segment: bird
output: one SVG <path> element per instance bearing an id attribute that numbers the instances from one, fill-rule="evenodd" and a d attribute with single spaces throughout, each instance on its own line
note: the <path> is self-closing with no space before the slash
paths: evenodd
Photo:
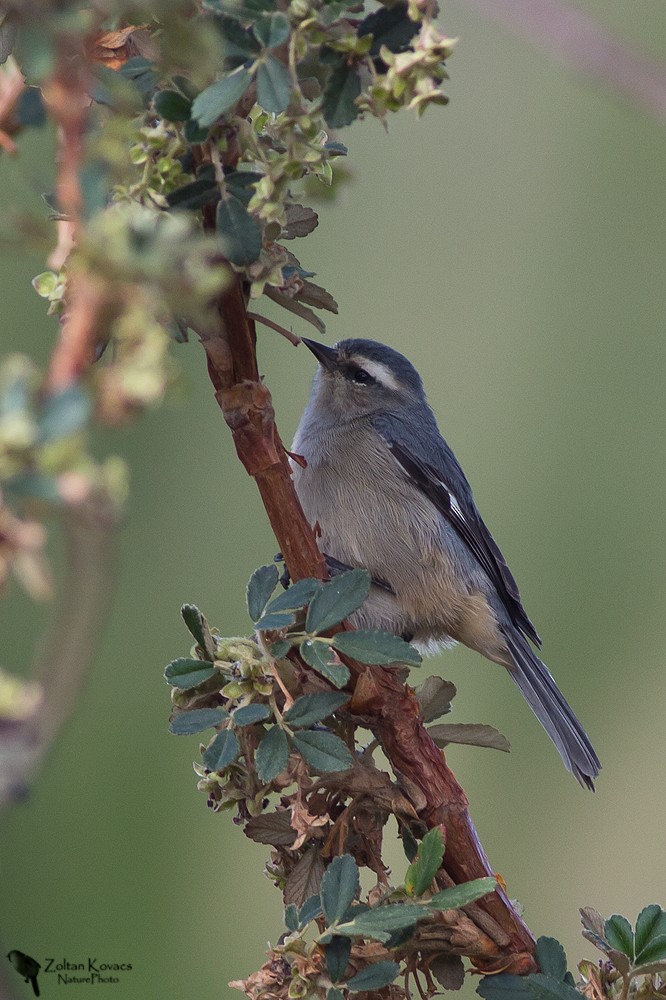
<path id="1" fill-rule="evenodd" d="M 36 997 L 40 997 L 40 990 L 37 980 L 37 976 L 41 966 L 34 958 L 18 950 L 14 949 L 7 954 L 7 957 L 19 974 L 24 977 L 25 983 L 30 982 Z"/>
<path id="2" fill-rule="evenodd" d="M 318 362 L 311 393 L 291 446 L 293 481 L 303 510 L 318 539 L 318 545 L 335 572 L 343 568 L 365 568 L 374 580 L 367 600 L 348 620 L 355 628 L 387 630 L 413 643 L 427 654 L 459 642 L 506 668 L 560 754 L 564 764 L 583 786 L 592 789 L 602 766 L 587 735 L 546 666 L 532 648 L 541 646 L 541 640 L 523 605 L 518 586 L 500 550 L 477 509 L 469 483 L 450 446 L 441 435 L 418 372 L 405 356 L 383 343 L 362 338 L 344 339 L 332 347 L 301 337 Z"/>

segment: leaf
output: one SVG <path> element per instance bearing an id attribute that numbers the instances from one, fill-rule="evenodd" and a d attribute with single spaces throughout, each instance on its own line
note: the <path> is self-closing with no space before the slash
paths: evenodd
<path id="1" fill-rule="evenodd" d="M 405 879 L 405 887 L 408 894 L 412 896 L 421 896 L 430 886 L 437 872 L 441 866 L 444 854 L 444 847 L 440 827 L 434 827 L 425 835 L 418 848 L 417 857 L 408 868 Z"/>
<path id="2" fill-rule="evenodd" d="M 325 334 L 325 325 L 322 321 L 312 310 L 285 294 L 272 287 L 267 285 L 264 290 L 265 295 L 287 310 L 311 323 L 320 334 Z"/>
<path id="3" fill-rule="evenodd" d="M 666 914 L 658 904 L 652 904 L 645 907 L 639 914 L 636 921 L 635 930 L 635 948 L 637 961 L 640 961 L 641 953 L 651 939 L 656 936 L 666 933 Z"/>
<path id="4" fill-rule="evenodd" d="M 651 939 L 636 958 L 636 964 L 650 964 L 666 960 L 666 935 L 660 935 Z"/>
<path id="5" fill-rule="evenodd" d="M 319 894 L 322 879 L 324 872 L 324 863 L 317 847 L 312 845 L 303 855 L 293 869 L 287 879 L 284 890 L 284 900 L 286 904 L 293 903 L 298 906 L 302 906 L 312 895 Z"/>
<path id="6" fill-rule="evenodd" d="M 215 26 L 222 36 L 224 43 L 225 62 L 244 63 L 248 57 L 258 52 L 260 47 L 254 37 L 247 31 L 233 18 L 221 13 L 215 19 Z"/>
<path id="7" fill-rule="evenodd" d="M 162 118 L 172 122 L 185 122 L 189 120 L 191 111 L 191 101 L 178 92 L 173 90 L 163 90 L 156 95 L 153 101 L 157 114 Z"/>
<path id="8" fill-rule="evenodd" d="M 655 973 L 661 973 L 666 972 L 666 962 L 656 962 L 645 965 L 636 966 L 632 968 L 632 975 L 651 975 Z"/>
<path id="9" fill-rule="evenodd" d="M 82 430 L 88 422 L 91 412 L 90 404 L 87 397 L 80 387 L 76 385 L 68 388 L 55 395 L 47 397 L 43 405 L 39 421 L 40 437 L 41 441 L 50 441 L 68 436 Z"/>
<path id="10" fill-rule="evenodd" d="M 277 640 L 271 644 L 270 649 L 271 655 L 276 659 L 281 659 L 286 655 L 293 644 L 288 638 L 283 640 Z"/>
<path id="11" fill-rule="evenodd" d="M 277 12 L 269 16 L 258 19 L 253 26 L 253 32 L 258 42 L 263 48 L 268 49 L 277 47 L 285 42 L 289 38 L 290 32 L 290 22 L 283 13 Z"/>
<path id="12" fill-rule="evenodd" d="M 371 580 L 370 574 L 365 569 L 353 569 L 340 574 L 324 585 L 309 605 L 306 620 L 306 630 L 312 633 L 322 632 L 341 622 L 350 614 L 359 608 L 369 595 Z"/>
<path id="13" fill-rule="evenodd" d="M 509 752 L 511 748 L 508 740 L 496 729 L 490 725 L 476 724 L 440 724 L 430 727 L 427 731 L 436 744 L 442 748 L 450 743 L 472 745 Z"/>
<path id="14" fill-rule="evenodd" d="M 285 111 L 290 103 L 292 90 L 292 83 L 288 68 L 280 60 L 273 56 L 269 56 L 264 63 L 260 63 L 257 73 L 257 103 L 265 110 L 274 114 L 279 114 Z"/>
<path id="15" fill-rule="evenodd" d="M 445 910 L 461 908 L 497 889 L 497 880 L 493 877 L 485 877 L 477 879 L 448 888 L 434 895 L 428 902 L 428 906 L 438 910 Z"/>
<path id="16" fill-rule="evenodd" d="M 335 857 L 324 873 L 321 885 L 320 894 L 321 905 L 329 925 L 333 924 L 342 919 L 358 894 L 360 887 L 360 875 L 358 866 L 350 854 Z"/>
<path id="17" fill-rule="evenodd" d="M 207 128 L 214 124 L 219 117 L 235 105 L 245 93 L 252 79 L 250 71 L 246 68 L 242 67 L 211 85 L 201 92 L 195 99 L 192 105 L 192 117 L 198 122 L 201 127 Z"/>
<path id="18" fill-rule="evenodd" d="M 374 57 L 378 55 L 383 44 L 393 52 L 403 52 L 409 48 L 411 40 L 419 31 L 419 23 L 409 18 L 407 2 L 398 2 L 389 8 L 383 7 L 366 16 L 357 29 L 358 38 L 372 33 L 373 39 L 369 54 Z"/>
<path id="19" fill-rule="evenodd" d="M 604 935 L 610 946 L 614 949 L 624 954 L 631 960 L 634 956 L 634 935 L 629 921 L 622 915 L 615 914 L 608 918 L 605 923 L 604 930 Z"/>
<path id="20" fill-rule="evenodd" d="M 532 974 L 527 977 L 527 984 L 530 992 L 536 1000 L 580 1000 L 581 995 L 574 987 L 562 981 L 558 981 L 542 974 Z"/>
<path id="21" fill-rule="evenodd" d="M 298 293 L 298 301 L 315 308 L 325 309 L 334 314 L 338 314 L 338 304 L 331 294 L 321 286 L 307 280 L 305 280 L 300 291 Z"/>
<path id="22" fill-rule="evenodd" d="M 415 904 L 392 904 L 380 906 L 363 912 L 350 921 L 337 926 L 336 933 L 351 937 L 368 937 L 383 942 L 388 941 L 393 932 L 414 926 L 418 920 L 428 916 L 428 911 L 425 907 Z"/>
<path id="23" fill-rule="evenodd" d="M 298 918 L 299 927 L 303 928 L 309 923 L 321 914 L 322 910 L 320 896 L 317 894 L 310 897 L 303 905 L 299 911 Z"/>
<path id="24" fill-rule="evenodd" d="M 286 206 L 286 228 L 282 231 L 281 239 L 289 240 L 299 237 L 305 237 L 317 227 L 319 219 L 317 214 L 313 209 L 297 203 L 293 203 Z"/>
<path id="25" fill-rule="evenodd" d="M 334 987 L 330 987 L 327 991 L 326 996 L 326 1000 L 345 1000 L 344 994 L 338 989 Z"/>
<path id="26" fill-rule="evenodd" d="M 365 664 L 387 665 L 398 662 L 406 663 L 413 666 L 418 666 L 421 662 L 421 656 L 416 649 L 400 637 L 384 631 L 374 630 L 358 630 L 337 633 L 333 639 L 333 646 L 339 651 Z"/>
<path id="27" fill-rule="evenodd" d="M 199 609 L 195 605 L 185 604 L 181 608 L 181 615 L 188 630 L 200 648 L 205 653 L 207 660 L 212 662 L 215 658 L 216 646 L 206 619 Z"/>
<path id="28" fill-rule="evenodd" d="M 350 675 L 347 667 L 337 661 L 333 652 L 328 645 L 308 639 L 300 644 L 300 654 L 306 663 L 338 688 L 342 688 L 347 683 Z"/>
<path id="29" fill-rule="evenodd" d="M 486 1000 L 517 1000 L 517 998 L 528 998 L 532 996 L 526 977 L 508 974 L 493 974 L 482 977 L 477 986 L 476 992 Z"/>
<path id="30" fill-rule="evenodd" d="M 268 613 L 260 618 L 255 624 L 256 630 L 273 630 L 282 628 L 293 624 L 294 618 L 292 613 L 285 612 L 283 613 Z"/>
<path id="31" fill-rule="evenodd" d="M 284 714 L 283 719 L 289 726 L 309 726 L 326 718 L 349 700 L 349 695 L 332 692 L 323 692 L 304 696 L 297 699 L 294 703 Z"/>
<path id="32" fill-rule="evenodd" d="M 172 717 L 169 726 L 169 731 L 176 735 L 191 735 L 216 726 L 228 719 L 228 714 L 223 708 L 205 708 L 191 711 L 182 711 Z"/>
<path id="33" fill-rule="evenodd" d="M 179 658 L 168 664 L 164 671 L 164 677 L 171 685 L 183 690 L 192 689 L 211 677 L 217 672 L 213 664 L 199 659 Z"/>
<path id="34" fill-rule="evenodd" d="M 337 64 L 333 69 L 329 76 L 324 89 L 322 111 L 328 125 L 332 128 L 339 128 L 350 124 L 358 116 L 359 110 L 354 102 L 361 92 L 361 82 L 359 74 L 355 67 L 348 65 L 346 56 L 341 56 Z"/>
<path id="35" fill-rule="evenodd" d="M 9 15 L 5 14 L 0 25 L 0 65 L 4 64 L 8 58 L 12 53 L 16 37 L 17 30 L 17 26 L 13 19 L 10 19 Z"/>
<path id="36" fill-rule="evenodd" d="M 567 960 L 563 945 L 553 937 L 542 936 L 538 938 L 535 953 L 535 957 L 540 970 L 544 974 L 554 979 L 563 981 L 567 973 Z"/>
<path id="37" fill-rule="evenodd" d="M 244 827 L 244 832 L 247 837 L 255 842 L 268 845 L 289 847 L 296 840 L 296 833 L 291 824 L 291 810 L 279 810 L 271 813 L 264 813 L 249 820 Z M 282 732 L 278 727 L 274 727 L 278 732 Z M 260 776 L 262 781 L 267 780 Z M 274 731 L 269 729 L 269 733 Z"/>
<path id="38" fill-rule="evenodd" d="M 348 964 L 351 951 L 351 940 L 343 936 L 334 935 L 324 949 L 325 958 L 328 972 L 332 982 L 338 982 L 343 978 Z"/>
<path id="39" fill-rule="evenodd" d="M 230 193 L 245 205 L 248 205 L 255 191 L 254 189 L 257 183 L 261 180 L 263 175 L 257 172 L 249 171 L 235 170 L 225 176 L 225 184 Z"/>
<path id="40" fill-rule="evenodd" d="M 172 208 L 195 210 L 219 200 L 221 195 L 217 182 L 208 178 L 199 178 L 169 193 L 166 197 L 168 205 Z"/>
<path id="41" fill-rule="evenodd" d="M 275 564 L 268 564 L 255 570 L 248 581 L 246 593 L 246 598 L 249 615 L 253 622 L 259 619 L 277 584 L 279 576 L 278 570 Z"/>
<path id="42" fill-rule="evenodd" d="M 465 972 L 464 965 L 460 956 L 439 954 L 430 962 L 428 967 L 430 971 L 445 990 L 456 991 L 460 989 L 464 983 L 465 977 Z"/>
<path id="43" fill-rule="evenodd" d="M 311 578 L 299 580 L 269 603 L 265 611 L 272 612 L 288 610 L 293 611 L 303 608 L 309 603 L 322 586 L 322 581 Z"/>
<path id="44" fill-rule="evenodd" d="M 238 727 L 245 727 L 266 719 L 271 715 L 271 711 L 267 705 L 263 704 L 251 704 L 237 709 L 232 714 L 232 720 L 234 725 Z"/>
<path id="45" fill-rule="evenodd" d="M 415 690 L 416 695 L 421 706 L 423 721 L 428 723 L 441 716 L 447 714 L 451 711 L 451 702 L 457 693 L 455 685 L 451 682 L 436 676 L 430 676 Z"/>
<path id="46" fill-rule="evenodd" d="M 217 206 L 216 219 L 216 230 L 223 238 L 226 256 L 230 262 L 240 266 L 246 266 L 258 259 L 262 246 L 262 229 L 258 222 L 249 214 L 243 202 L 227 191 L 226 195 L 221 199 Z"/>
<path id="47" fill-rule="evenodd" d="M 289 750 L 286 734 L 279 726 L 272 726 L 262 738 L 255 755 L 255 763 L 259 779 L 264 783 L 270 782 L 288 766 Z"/>
<path id="48" fill-rule="evenodd" d="M 293 746 L 316 772 L 325 773 L 347 770 L 353 765 L 354 759 L 349 750 L 340 738 L 334 734 L 324 731 L 305 730 L 295 733 L 293 737 Z"/>
<path id="49" fill-rule="evenodd" d="M 400 968 L 397 962 L 386 960 L 382 960 L 366 967 L 345 983 L 346 988 L 354 992 L 366 990 L 378 990 L 388 985 L 396 979 Z"/>
<path id="50" fill-rule="evenodd" d="M 232 729 L 225 729 L 217 734 L 213 741 L 203 754 L 203 762 L 206 768 L 212 771 L 221 771 L 237 759 L 241 750 L 236 736 Z"/>
<path id="51" fill-rule="evenodd" d="M 289 931 L 293 932 L 298 930 L 298 912 L 297 907 L 293 904 L 289 904 L 285 910 L 285 925 Z"/>

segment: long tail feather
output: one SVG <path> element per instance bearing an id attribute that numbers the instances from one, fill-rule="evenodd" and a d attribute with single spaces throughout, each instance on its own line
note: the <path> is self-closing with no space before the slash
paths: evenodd
<path id="1" fill-rule="evenodd" d="M 505 634 L 515 669 L 510 673 L 521 692 L 558 750 L 566 767 L 582 785 L 594 790 L 593 779 L 598 776 L 601 765 L 589 739 L 571 708 L 557 686 L 547 667 L 536 655 L 525 639 L 519 633 L 506 629 Z"/>

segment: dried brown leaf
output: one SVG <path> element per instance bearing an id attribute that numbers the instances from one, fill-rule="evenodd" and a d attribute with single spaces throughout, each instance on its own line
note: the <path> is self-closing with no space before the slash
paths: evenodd
<path id="1" fill-rule="evenodd" d="M 251 819 L 244 827 L 244 833 L 254 842 L 276 846 L 291 847 L 296 838 L 296 833 L 291 824 L 290 810 L 280 810 L 270 813 L 265 813 Z"/>
<path id="2" fill-rule="evenodd" d="M 300 907 L 310 897 L 319 893 L 325 866 L 317 847 L 312 845 L 299 860 L 287 879 L 283 896 L 285 905 L 293 904 Z"/>
<path id="3" fill-rule="evenodd" d="M 459 990 L 462 986 L 464 982 L 465 976 L 464 964 L 459 956 L 442 954 L 437 956 L 429 965 L 429 969 L 443 988 L 447 990 Z"/>
<path id="4" fill-rule="evenodd" d="M 428 733 L 438 746 L 445 747 L 451 743 L 471 745 L 487 748 L 493 748 L 505 752 L 509 752 L 511 747 L 507 738 L 492 726 L 480 724 L 439 724 L 429 728 Z"/>
<path id="5" fill-rule="evenodd" d="M 454 684 L 437 676 L 430 676 L 414 691 L 421 706 L 423 722 L 430 722 L 443 715 L 448 714 L 451 710 L 451 703 L 457 692 Z"/>
<path id="6" fill-rule="evenodd" d="M 286 228 L 282 231 L 281 239 L 292 239 L 306 236 L 316 228 L 318 224 L 318 215 L 314 210 L 308 207 L 296 203 L 287 206 L 286 211 Z"/>

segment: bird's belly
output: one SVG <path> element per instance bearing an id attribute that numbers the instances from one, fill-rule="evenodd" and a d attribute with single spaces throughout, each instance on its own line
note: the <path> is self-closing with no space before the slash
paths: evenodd
<path id="1" fill-rule="evenodd" d="M 426 497 L 390 469 L 384 475 L 385 465 L 374 456 L 374 462 L 363 461 L 362 468 L 350 469 L 349 450 L 345 456 L 344 469 L 334 461 L 320 461 L 316 467 L 295 470 L 296 487 L 309 522 L 316 528 L 321 551 L 343 563 L 368 569 L 373 576 L 389 585 L 394 594 L 374 586 L 368 599 L 351 620 L 357 628 L 379 628 L 412 636 L 421 644 L 444 643 L 457 638 L 472 597 L 477 591 L 476 570 L 448 524 Z"/>

